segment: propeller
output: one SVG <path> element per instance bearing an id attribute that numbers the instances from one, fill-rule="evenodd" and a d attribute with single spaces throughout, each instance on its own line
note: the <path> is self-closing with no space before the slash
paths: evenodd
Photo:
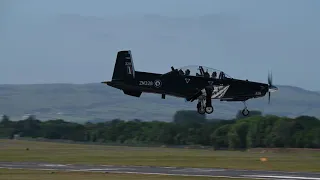
<path id="1" fill-rule="evenodd" d="M 272 84 L 272 74 L 270 71 L 268 74 L 268 104 L 270 104 L 271 94 L 271 92 L 274 92 L 278 90 L 278 88 Z"/>

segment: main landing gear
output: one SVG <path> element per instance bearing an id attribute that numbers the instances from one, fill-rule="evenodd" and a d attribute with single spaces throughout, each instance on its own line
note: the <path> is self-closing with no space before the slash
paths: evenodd
<path id="1" fill-rule="evenodd" d="M 248 116 L 250 113 L 250 112 L 247 108 L 246 101 L 243 101 L 245 107 L 244 108 L 242 111 L 242 115 L 244 116 Z"/>
<path id="2" fill-rule="evenodd" d="M 214 110 L 212 106 L 208 105 L 210 106 L 207 106 L 207 103 L 205 99 L 199 99 L 198 103 L 197 104 L 197 110 L 199 114 L 205 114 L 205 113 L 209 114 L 213 113 Z"/>
<path id="3" fill-rule="evenodd" d="M 209 114 L 213 113 L 214 109 L 213 108 L 211 99 L 212 95 L 212 90 L 213 92 L 212 88 L 205 88 L 206 94 L 206 96 L 200 96 L 198 100 L 197 106 L 197 110 L 199 114 L 205 114 L 205 113 Z"/>

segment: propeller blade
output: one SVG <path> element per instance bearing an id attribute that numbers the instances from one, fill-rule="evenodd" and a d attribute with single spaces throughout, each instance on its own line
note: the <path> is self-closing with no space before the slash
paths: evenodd
<path id="1" fill-rule="evenodd" d="M 270 90 L 273 88 L 272 81 L 272 72 L 269 72 L 268 75 L 268 87 L 269 85 L 268 90 L 268 104 L 270 104 L 271 94 Z"/>
<path id="2" fill-rule="evenodd" d="M 268 82 L 270 88 L 272 85 L 272 73 L 270 71 L 268 74 Z"/>

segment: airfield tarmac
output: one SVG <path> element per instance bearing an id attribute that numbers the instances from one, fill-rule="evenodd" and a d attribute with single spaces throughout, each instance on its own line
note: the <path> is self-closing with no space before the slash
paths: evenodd
<path id="1" fill-rule="evenodd" d="M 298 180 L 320 180 L 320 173 L 291 172 L 269 171 L 238 170 L 234 169 L 205 168 L 193 168 L 171 167 L 165 167 L 143 166 L 127 166 L 105 165 L 85 165 L 63 164 L 40 163 L 34 162 L 0 162 L 0 168 L 13 169 L 23 169 L 40 170 L 63 171 L 84 171 L 114 173 L 144 174 L 165 175 L 188 176 L 216 177 L 239 178 L 264 179 L 269 179 L 278 180 L 282 179 L 291 180 L 295 179 Z"/>

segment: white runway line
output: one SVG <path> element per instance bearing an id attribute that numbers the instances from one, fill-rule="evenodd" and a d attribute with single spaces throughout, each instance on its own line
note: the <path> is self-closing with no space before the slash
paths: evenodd
<path id="1" fill-rule="evenodd" d="M 42 166 L 51 167 L 64 167 L 68 165 L 60 164 L 38 164 L 38 166 Z"/>
<path id="2" fill-rule="evenodd" d="M 271 175 L 243 175 L 241 176 L 248 177 L 253 177 L 268 178 L 282 179 L 286 179 L 286 180 L 290 179 L 293 180 L 291 179 L 298 180 L 320 180 L 320 176 L 319 178 L 315 177 L 306 177 L 290 176 L 285 176 L 277 175 L 279 176 Z"/>
<path id="3" fill-rule="evenodd" d="M 7 164 L 3 164 L 0 166 L 9 167 L 19 167 L 20 165 Z"/>
<path id="4" fill-rule="evenodd" d="M 127 170 L 135 170 L 137 169 L 129 168 L 87 168 L 85 169 L 80 169 L 78 170 L 89 171 L 112 171 Z"/>
<path id="5" fill-rule="evenodd" d="M 51 171 L 55 171 L 56 169 L 41 168 L 41 169 L 26 168 L 12 167 L 0 167 L 0 169 L 17 169 L 26 170 L 24 169 L 32 170 L 36 170 Z"/>
<path id="6" fill-rule="evenodd" d="M 173 171 L 188 172 L 215 172 L 226 171 L 223 169 L 208 169 L 194 168 L 184 168 L 186 169 L 182 169 L 170 170 Z"/>
<path id="7" fill-rule="evenodd" d="M 121 171 L 112 171 L 109 173 L 126 174 L 134 174 L 151 175 L 156 175 L 173 176 L 177 176 L 194 177 L 205 177 L 222 178 L 227 178 L 238 179 L 242 179 L 246 177 L 239 177 L 225 176 L 221 176 L 203 175 L 193 175 L 179 174 L 161 173 L 151 173 L 139 172 Z M 42 170 L 49 171 L 47 170 L 58 171 L 66 171 L 73 172 L 71 171 L 78 172 L 90 172 L 90 169 L 69 169 L 71 170 L 63 169 L 41 169 L 25 168 L 7 167 L 0 167 L 1 170 L 1 168 L 8 169 L 21 169 L 38 170 Z M 252 177 L 249 179 L 264 179 L 266 178 Z"/>
<path id="8" fill-rule="evenodd" d="M 151 175 L 156 175 L 173 176 L 177 176 L 194 177 L 207 177 L 218 178 L 222 178 L 239 179 L 243 179 L 248 177 L 242 177 L 226 176 L 222 176 L 206 175 L 194 175 L 190 174 L 192 175 L 184 174 L 178 174 L 162 173 L 154 173 L 138 172 L 128 172 L 118 171 L 114 171 L 110 173 L 127 174 L 134 174 Z M 252 177 L 249 179 L 264 179 L 266 178 Z"/>

